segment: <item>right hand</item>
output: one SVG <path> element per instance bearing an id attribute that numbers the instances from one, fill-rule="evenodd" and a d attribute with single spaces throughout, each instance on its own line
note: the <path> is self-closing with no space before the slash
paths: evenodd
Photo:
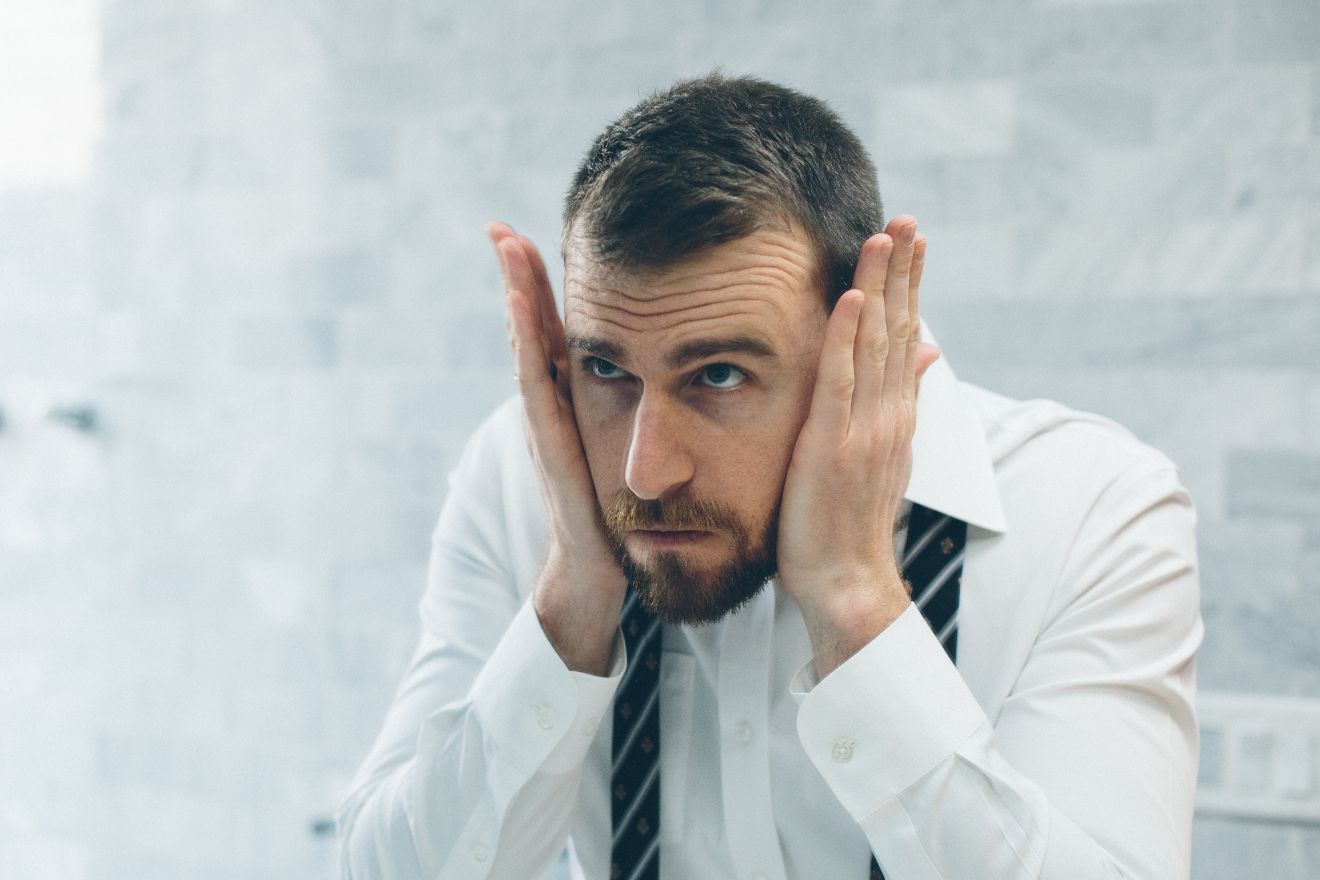
<path id="1" fill-rule="evenodd" d="M 538 474 L 548 519 L 548 553 L 533 595 L 533 603 L 546 636 L 570 669 L 598 675 L 606 674 L 626 588 L 626 578 L 610 549 L 572 406 L 564 331 L 543 261 L 533 243 L 504 223 L 492 222 L 485 229 L 496 250 L 506 288 L 507 322 L 522 402 L 525 436 Z"/>

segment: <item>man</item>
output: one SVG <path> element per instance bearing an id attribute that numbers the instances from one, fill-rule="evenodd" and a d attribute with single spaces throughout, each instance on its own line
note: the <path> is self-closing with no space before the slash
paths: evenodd
<path id="1" fill-rule="evenodd" d="M 678 84 L 628 111 L 597 139 L 574 180 L 565 211 L 563 323 L 535 246 L 503 223 L 489 226 L 504 275 L 519 394 L 478 429 L 454 474 L 435 535 L 420 646 L 376 744 L 339 811 L 345 877 L 539 877 L 568 845 L 573 876 L 593 878 L 866 878 L 1007 878 L 1187 877 L 1197 751 L 1194 656 L 1202 636 L 1191 502 L 1172 463 L 1112 422 L 1047 401 L 1015 401 L 957 381 L 918 318 L 925 241 L 908 215 L 883 226 L 873 169 L 858 141 L 821 102 L 762 81 L 714 75 Z"/>

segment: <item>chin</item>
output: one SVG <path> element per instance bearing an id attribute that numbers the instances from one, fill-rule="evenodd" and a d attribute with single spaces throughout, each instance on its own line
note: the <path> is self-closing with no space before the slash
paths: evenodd
<path id="1" fill-rule="evenodd" d="M 738 559 L 713 572 L 699 572 L 675 554 L 661 554 L 644 566 L 629 557 L 625 559 L 623 567 L 629 581 L 637 591 L 639 600 L 652 615 L 669 624 L 694 626 L 714 623 L 735 612 L 756 597 L 774 577 L 776 572 L 773 559 L 764 557 L 753 560 Z"/>

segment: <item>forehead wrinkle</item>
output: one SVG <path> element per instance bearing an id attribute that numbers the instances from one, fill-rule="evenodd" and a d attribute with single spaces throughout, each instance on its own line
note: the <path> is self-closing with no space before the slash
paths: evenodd
<path id="1" fill-rule="evenodd" d="M 619 328 L 630 333 L 643 334 L 669 331 L 690 321 L 676 321 L 657 327 L 644 329 L 631 326 L 626 323 L 601 316 L 589 316 L 588 320 Z M 756 313 L 744 311 L 733 311 L 694 320 L 717 320 L 727 318 L 748 317 L 757 318 Z"/>
<path id="2" fill-rule="evenodd" d="M 592 284 L 590 278 L 570 278 L 566 280 L 566 290 L 576 296 L 589 299 L 590 294 L 608 294 L 630 302 L 649 303 L 670 297 L 679 297 L 718 293 L 743 287 L 781 289 L 795 292 L 807 279 L 787 269 L 758 263 L 752 266 L 729 268 L 717 271 L 695 272 L 685 276 L 667 275 L 657 284 L 658 279 L 634 276 L 626 278 L 637 292 L 631 292 L 626 288 L 612 285 Z M 701 286 L 691 287 L 687 284 L 695 279 Z M 639 291 L 651 291 L 643 295 Z"/>
<path id="3" fill-rule="evenodd" d="M 799 280 L 809 280 L 814 270 L 814 256 L 809 249 L 806 253 L 792 243 L 792 239 L 785 237 L 780 241 L 766 241 L 764 236 L 752 236 L 739 242 L 749 247 L 748 251 L 725 252 L 725 258 L 734 264 L 716 271 L 702 265 L 710 259 L 699 258 L 659 271 L 676 284 L 682 284 L 693 278 L 762 270 L 785 276 L 791 284 Z M 653 273 L 642 271 L 637 273 L 643 280 Z"/>
<path id="4" fill-rule="evenodd" d="M 613 313 L 620 313 L 626 316 L 645 319 L 662 317 L 687 312 L 696 312 L 723 307 L 740 302 L 755 302 L 761 304 L 777 313 L 782 314 L 784 310 L 781 304 L 773 300 L 749 297 L 729 298 L 720 298 L 692 305 L 685 305 L 670 309 L 650 311 L 641 311 L 628 308 L 624 306 L 584 296 L 573 297 L 582 300 L 584 304 Z"/>

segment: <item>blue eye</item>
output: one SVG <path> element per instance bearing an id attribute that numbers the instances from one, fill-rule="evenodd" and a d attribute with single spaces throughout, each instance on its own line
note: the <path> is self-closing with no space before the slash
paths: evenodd
<path id="1" fill-rule="evenodd" d="M 619 377 L 625 375 L 623 371 L 615 365 L 598 357 L 593 356 L 586 358 L 586 367 L 595 377 L 603 379 L 614 379 Z"/>
<path id="2" fill-rule="evenodd" d="M 739 386 L 746 378 L 746 374 L 738 368 L 728 364 L 713 364 L 704 368 L 701 374 L 704 380 L 704 384 L 717 389 L 730 389 Z"/>

